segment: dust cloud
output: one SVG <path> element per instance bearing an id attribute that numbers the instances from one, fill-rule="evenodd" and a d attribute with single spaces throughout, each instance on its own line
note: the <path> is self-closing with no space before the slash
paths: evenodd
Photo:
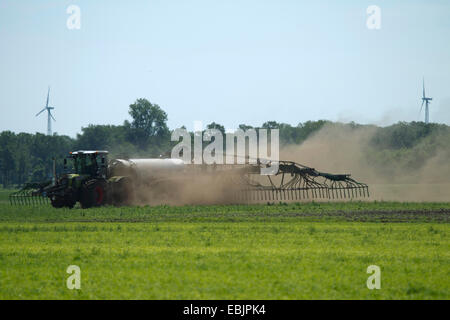
<path id="1" fill-rule="evenodd" d="M 373 126 L 354 127 L 342 124 L 330 124 L 325 126 L 301 144 L 285 146 L 280 149 L 280 159 L 293 161 L 311 167 L 322 172 L 338 174 L 351 174 L 352 178 L 369 186 L 370 198 L 358 198 L 364 201 L 382 200 L 389 201 L 411 201 L 450 202 L 450 146 L 436 152 L 428 152 L 427 141 L 403 152 L 391 149 L 385 150 L 373 146 L 372 139 L 377 131 L 377 127 Z M 237 170 L 226 170 L 222 172 L 213 171 L 213 166 L 186 165 L 185 170 L 159 180 L 147 181 L 138 184 L 134 189 L 133 203 L 139 205 L 170 205 L 225 204 L 236 203 L 236 195 L 242 192 L 242 173 Z M 417 156 L 422 153 L 421 157 Z"/>
<path id="2" fill-rule="evenodd" d="M 140 183 L 136 188 L 133 203 L 139 205 L 198 205 L 229 204 L 236 203 L 236 197 L 241 190 L 239 182 L 239 176 L 237 172 L 230 171 L 221 173 L 209 172 L 203 172 L 197 168 L 189 165 L 184 172 L 180 172 L 176 175 L 173 175 L 159 181 L 150 181 L 147 183 Z"/>
<path id="3" fill-rule="evenodd" d="M 370 196 L 369 200 L 418 201 L 450 201 L 450 146 L 446 149 L 429 156 L 420 166 L 414 165 L 418 153 L 427 150 L 426 146 L 419 146 L 408 153 L 399 155 L 388 161 L 378 161 L 385 151 L 375 151 L 371 145 L 371 139 L 376 132 L 376 127 L 361 127 L 353 128 L 342 125 L 326 125 L 300 145 L 291 145 L 280 149 L 280 159 L 294 161 L 312 167 L 321 172 L 336 173 L 350 173 L 353 179 L 369 185 Z"/>

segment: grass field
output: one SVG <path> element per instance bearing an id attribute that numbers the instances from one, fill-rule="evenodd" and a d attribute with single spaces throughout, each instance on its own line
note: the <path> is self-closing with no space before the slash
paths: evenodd
<path id="1" fill-rule="evenodd" d="M 11 207 L 6 203 L 7 191 L 0 191 L 0 299 L 263 299 L 450 299 L 450 243 L 449 238 L 450 203 L 410 203 L 376 202 L 321 203 L 261 205 L 108 208 L 59 210 L 47 206 L 33 207 Z M 368 275 L 365 271 L 369 265 L 378 265 L 381 269 L 381 290 L 369 290 L 366 285 Z M 78 265 L 81 269 L 81 290 L 69 290 L 66 286 L 68 265 Z"/>

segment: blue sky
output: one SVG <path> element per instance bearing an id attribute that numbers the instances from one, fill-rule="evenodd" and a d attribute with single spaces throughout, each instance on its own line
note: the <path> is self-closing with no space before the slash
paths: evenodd
<path id="1" fill-rule="evenodd" d="M 269 120 L 296 124 L 309 120 L 323 119 L 385 125 L 401 121 L 416 121 L 424 118 L 419 113 L 422 79 L 425 75 L 427 94 L 433 98 L 430 110 L 430 121 L 450 124 L 450 1 L 310 1 L 286 0 L 124 1 L 99 0 L 37 1 L 0 0 L 0 131 L 46 132 L 46 116 L 34 117 L 45 105 L 47 86 L 51 86 L 50 104 L 55 107 L 54 131 L 72 136 L 89 124 L 121 124 L 128 118 L 128 106 L 138 98 L 146 98 L 162 107 L 168 113 L 170 129 L 184 125 L 191 130 L 196 119 L 206 124 L 214 121 L 233 129 L 242 123 L 257 125 Z M 78 5 L 81 11 L 81 30 L 69 30 L 66 26 L 67 6 Z M 378 5 L 381 10 L 381 30 L 369 30 L 366 26 L 368 5 Z"/>

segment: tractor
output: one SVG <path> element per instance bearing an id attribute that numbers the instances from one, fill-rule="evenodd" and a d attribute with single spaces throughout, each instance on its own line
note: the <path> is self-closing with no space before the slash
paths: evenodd
<path id="1" fill-rule="evenodd" d="M 69 159 L 64 159 L 64 168 L 65 173 L 55 179 L 55 183 L 43 189 L 43 195 L 49 198 L 53 207 L 57 208 L 66 207 L 72 208 L 79 201 L 82 208 L 105 205 L 108 201 L 108 192 L 111 186 L 108 180 L 108 174 L 107 161 L 108 151 L 78 151 L 70 153 Z M 72 162 L 72 169 L 67 172 L 68 160 Z"/>

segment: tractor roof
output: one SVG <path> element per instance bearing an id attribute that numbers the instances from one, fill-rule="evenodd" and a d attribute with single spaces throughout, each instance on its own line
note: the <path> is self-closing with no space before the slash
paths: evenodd
<path id="1" fill-rule="evenodd" d="M 77 151 L 71 152 L 69 153 L 73 155 L 88 154 L 108 154 L 108 151 L 100 150 L 81 150 Z"/>

